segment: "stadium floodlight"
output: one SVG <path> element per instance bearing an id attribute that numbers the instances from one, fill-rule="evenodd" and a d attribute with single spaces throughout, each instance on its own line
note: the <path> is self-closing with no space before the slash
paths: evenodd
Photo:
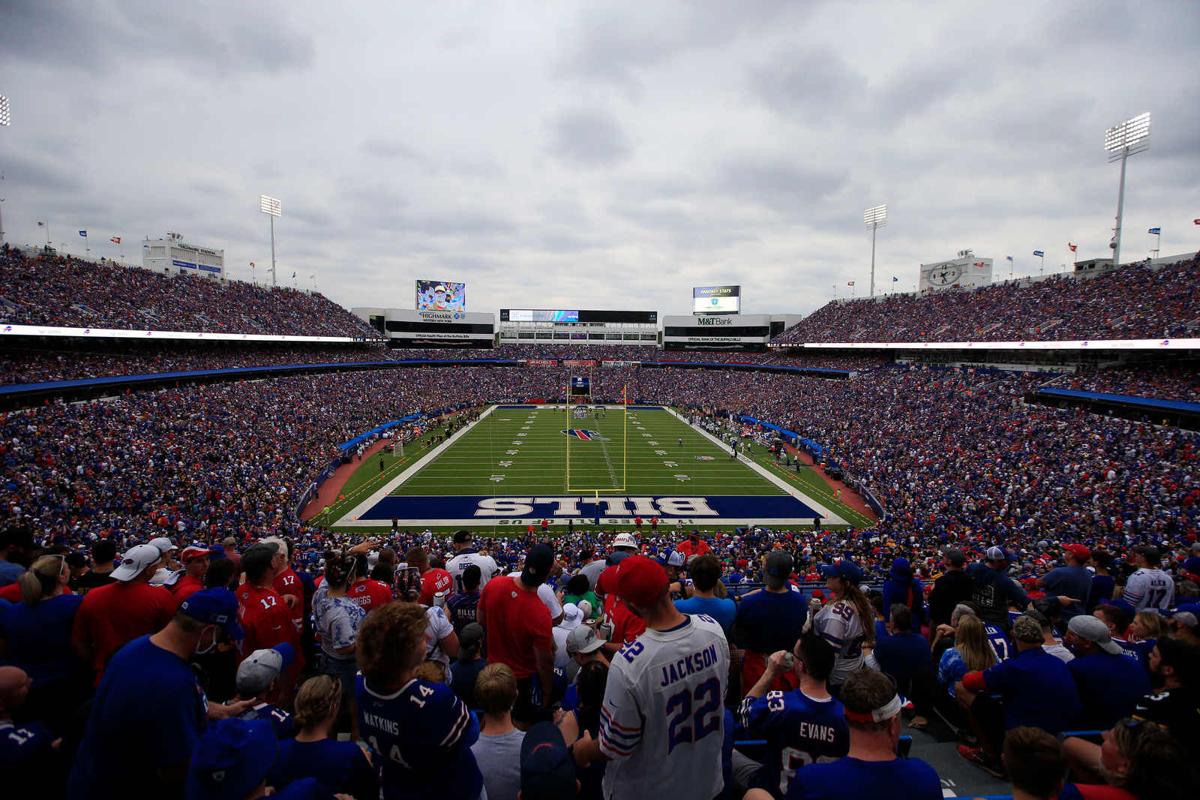
<path id="1" fill-rule="evenodd" d="M 1113 267 L 1119 266 L 1126 168 L 1128 156 L 1148 150 L 1149 144 L 1151 115 L 1148 111 L 1105 130 L 1104 148 L 1108 154 L 1108 162 L 1112 163 L 1119 160 L 1121 164 L 1118 204 L 1113 236 L 1110 245 L 1113 251 Z"/>
<path id="2" fill-rule="evenodd" d="M 878 228 L 887 224 L 887 206 L 884 204 L 864 210 L 864 223 L 871 227 L 872 235 L 871 269 L 870 274 L 870 296 L 874 297 L 875 279 L 875 267 L 876 233 Z"/>
<path id="3" fill-rule="evenodd" d="M 0 126 L 11 126 L 11 112 L 9 99 L 5 95 L 0 95 Z"/>
<path id="4" fill-rule="evenodd" d="M 266 195 L 260 195 L 260 211 L 268 216 L 270 221 L 271 247 L 271 257 L 272 287 L 277 286 L 276 273 L 275 242 L 274 237 L 274 219 L 281 216 L 281 201 L 276 198 L 270 197 Z"/>

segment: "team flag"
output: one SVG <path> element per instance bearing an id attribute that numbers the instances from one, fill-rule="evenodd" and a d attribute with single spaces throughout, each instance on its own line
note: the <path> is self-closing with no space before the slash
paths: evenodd
<path id="1" fill-rule="evenodd" d="M 1036 257 L 1044 257 L 1044 251 L 1040 250 L 1034 250 L 1032 254 Z"/>
<path id="2" fill-rule="evenodd" d="M 986 262 L 982 261 L 977 261 L 972 265 L 976 268 L 980 268 L 981 269 L 986 267 Z"/>
<path id="3" fill-rule="evenodd" d="M 296 277 L 296 272 L 293 272 L 293 274 L 292 278 L 295 279 Z"/>
<path id="4" fill-rule="evenodd" d="M 1156 227 L 1149 228 L 1148 233 L 1152 235 L 1161 235 L 1161 228 L 1156 226 Z"/>
<path id="5" fill-rule="evenodd" d="M 118 245 L 121 244 L 122 240 L 120 236 L 113 236 L 109 238 L 111 242 Z"/>
<path id="6" fill-rule="evenodd" d="M 88 235 L 87 230 L 79 230 L 79 233 L 78 231 L 80 237 L 87 238 Z"/>
<path id="7" fill-rule="evenodd" d="M 1077 252 L 1077 245 L 1073 243 L 1068 243 L 1068 247 L 1071 252 Z"/>
<path id="8" fill-rule="evenodd" d="M 893 277 L 892 279 L 893 283 L 894 283 L 899 281 L 898 277 L 894 276 Z"/>
<path id="9" fill-rule="evenodd" d="M 1200 225 L 1200 218 L 1198 218 L 1193 220 L 1195 225 Z"/>
<path id="10" fill-rule="evenodd" d="M 1013 262 L 1014 260 L 1012 256 L 1010 255 L 1011 256 L 1006 256 L 1006 260 L 1010 262 Z"/>
<path id="11" fill-rule="evenodd" d="M 852 287 L 856 286 L 855 285 L 855 281 L 852 280 L 847 282 L 847 286 Z"/>
<path id="12" fill-rule="evenodd" d="M 256 265 L 255 262 L 251 261 L 252 262 L 249 262 L 251 268 L 255 268 Z"/>

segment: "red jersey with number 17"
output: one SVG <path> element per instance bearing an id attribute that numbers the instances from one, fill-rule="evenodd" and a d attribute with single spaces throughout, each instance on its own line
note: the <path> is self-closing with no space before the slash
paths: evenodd
<path id="1" fill-rule="evenodd" d="M 281 595 L 291 595 L 297 598 L 295 605 L 289 609 L 292 622 L 299 632 L 303 627 L 303 619 L 305 607 L 303 586 L 299 578 L 293 570 L 289 567 L 274 578 L 273 585 L 276 592 Z"/>
<path id="2" fill-rule="evenodd" d="M 237 595 L 239 604 L 238 619 L 244 630 L 244 638 L 240 657 L 245 658 L 256 650 L 270 648 L 282 642 L 288 642 L 296 649 L 297 657 L 292 669 L 301 661 L 299 634 L 292 622 L 290 611 L 279 593 L 271 588 L 260 588 L 247 583 L 238 588 Z"/>

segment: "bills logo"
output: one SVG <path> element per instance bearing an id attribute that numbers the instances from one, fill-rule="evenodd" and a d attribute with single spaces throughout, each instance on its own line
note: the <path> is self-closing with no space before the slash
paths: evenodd
<path id="1" fill-rule="evenodd" d="M 597 431 L 582 429 L 568 429 L 559 431 L 564 435 L 574 437 L 584 441 L 597 440 L 605 440 Z"/>

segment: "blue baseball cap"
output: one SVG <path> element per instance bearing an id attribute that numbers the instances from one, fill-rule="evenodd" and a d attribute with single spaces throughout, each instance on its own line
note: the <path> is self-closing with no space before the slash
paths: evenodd
<path id="1" fill-rule="evenodd" d="M 186 800 L 242 800 L 263 782 L 276 757 L 277 751 L 276 737 L 272 724 L 264 720 L 249 721 L 230 717 L 210 726 L 197 744 L 190 762 L 186 785 Z"/>
<path id="2" fill-rule="evenodd" d="M 837 577 L 856 585 L 860 583 L 864 577 L 864 573 L 862 569 L 849 560 L 843 559 L 831 565 L 822 565 L 819 569 L 821 575 L 826 578 L 833 577 Z"/>
<path id="3" fill-rule="evenodd" d="M 552 722 L 539 722 L 529 729 L 522 740 L 520 763 L 520 787 L 522 800 L 557 800 L 564 797 L 573 797 L 576 793 L 576 772 L 574 759 L 565 745 L 561 732 Z"/>
<path id="4" fill-rule="evenodd" d="M 206 624 L 215 624 L 222 628 L 230 638 L 240 641 L 243 637 L 243 631 L 237 620 L 238 605 L 236 597 L 232 591 L 224 588 L 211 588 L 194 593 L 179 606 L 178 612 Z"/>

